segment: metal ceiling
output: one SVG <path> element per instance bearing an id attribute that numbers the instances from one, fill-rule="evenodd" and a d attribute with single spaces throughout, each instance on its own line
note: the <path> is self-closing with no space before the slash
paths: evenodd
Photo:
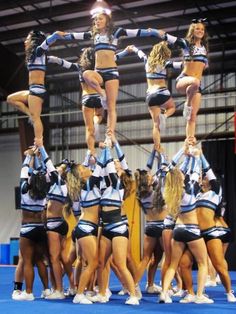
<path id="1" fill-rule="evenodd" d="M 190 0 L 181 1 L 163 0 L 147 0 L 135 1 L 130 0 L 116 1 L 107 1 L 111 6 L 115 25 L 127 28 L 146 28 L 150 27 L 163 29 L 174 35 L 184 37 L 192 18 L 203 17 L 208 18 L 209 47 L 210 51 L 209 56 L 210 67 L 208 73 L 220 73 L 235 72 L 236 68 L 236 1 L 212 0 L 208 1 L 200 0 L 196 1 Z M 19 64 L 24 68 L 24 47 L 23 43 L 29 31 L 33 29 L 39 29 L 49 34 L 56 30 L 71 31 L 86 31 L 92 26 L 89 11 L 95 0 L 53 0 L 49 1 L 35 0 L 9 0 L 0 2 L 0 52 L 2 67 L 0 64 L 0 89 L 3 94 L 7 93 L 6 81 L 17 75 L 19 66 L 14 69 L 10 65 L 19 60 Z M 144 82 L 145 78 L 143 64 L 134 56 L 130 56 L 123 59 L 119 64 L 119 69 L 121 77 L 121 84 Z M 59 42 L 50 48 L 49 54 L 58 56 L 72 61 L 76 60 L 82 48 L 90 46 L 92 42 L 83 41 L 67 43 Z M 51 86 L 62 83 L 65 91 L 73 89 L 73 82 L 78 80 L 77 73 L 69 73 L 55 66 L 49 65 L 47 73 L 47 79 Z M 134 44 L 148 53 L 156 42 L 155 38 L 135 39 L 121 39 L 119 48 L 123 49 L 127 44 Z M 173 50 L 173 56 L 177 57 L 179 52 Z M 10 73 L 8 78 L 6 78 L 6 68 Z"/>

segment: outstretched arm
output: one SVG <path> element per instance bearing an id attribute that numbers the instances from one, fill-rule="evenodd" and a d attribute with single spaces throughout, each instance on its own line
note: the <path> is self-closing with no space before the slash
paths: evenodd
<path id="1" fill-rule="evenodd" d="M 78 63 L 73 63 L 61 58 L 54 56 L 48 56 L 47 59 L 48 63 L 54 64 L 58 64 L 60 66 L 69 70 L 78 71 L 80 70 L 80 67 Z"/>
<path id="2" fill-rule="evenodd" d="M 148 28 L 150 29 L 125 29 L 120 27 L 115 31 L 114 36 L 115 38 L 126 37 L 157 37 L 161 39 L 162 37 L 162 33 L 161 33 L 156 29 Z"/>
<path id="3" fill-rule="evenodd" d="M 47 37 L 40 46 L 37 47 L 36 51 L 36 55 L 39 57 L 43 55 L 49 48 L 52 45 L 58 40 L 61 39 L 61 40 L 65 40 L 65 32 L 57 31 Z"/>

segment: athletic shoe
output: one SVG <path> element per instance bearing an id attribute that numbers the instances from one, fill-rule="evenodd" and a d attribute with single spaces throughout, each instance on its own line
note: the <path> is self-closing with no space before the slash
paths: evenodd
<path id="1" fill-rule="evenodd" d="M 90 301 L 90 298 L 96 295 L 96 292 L 94 291 L 86 291 L 85 293 L 86 299 L 87 297 Z"/>
<path id="2" fill-rule="evenodd" d="M 162 290 L 162 287 L 155 284 L 154 284 L 150 286 L 146 285 L 145 289 L 147 293 L 152 294 L 160 294 Z"/>
<path id="3" fill-rule="evenodd" d="M 23 292 L 19 294 L 16 296 L 15 296 L 14 300 L 21 301 L 33 301 L 35 299 L 33 293 L 28 293 L 25 291 L 23 291 Z"/>
<path id="4" fill-rule="evenodd" d="M 130 305 L 139 305 L 139 301 L 137 297 L 135 296 L 130 296 L 129 299 L 128 297 L 125 303 L 125 304 Z"/>
<path id="5" fill-rule="evenodd" d="M 140 300 L 142 299 L 142 293 L 139 285 L 136 285 L 135 288 L 135 294 L 139 301 Z"/>
<path id="6" fill-rule="evenodd" d="M 205 295 L 198 296 L 196 295 L 194 303 L 199 304 L 210 304 L 214 303 L 214 300 L 213 300 L 209 298 Z"/>
<path id="7" fill-rule="evenodd" d="M 195 295 L 190 294 L 186 294 L 184 298 L 180 299 L 179 303 L 191 303 L 195 302 Z"/>
<path id="8" fill-rule="evenodd" d="M 108 299 L 109 300 L 110 296 L 111 298 L 112 293 L 110 289 L 108 287 L 106 290 L 106 296 Z"/>
<path id="9" fill-rule="evenodd" d="M 12 299 L 15 300 L 16 300 L 17 296 L 21 294 L 23 292 L 20 290 L 14 290 L 12 293 Z"/>
<path id="10" fill-rule="evenodd" d="M 219 274 L 217 274 L 216 279 L 215 279 L 217 284 L 221 284 L 222 283 L 220 278 Z"/>
<path id="11" fill-rule="evenodd" d="M 41 297 L 41 298 L 45 298 L 51 294 L 52 292 L 52 290 L 47 288 L 48 289 L 42 290 Z"/>
<path id="12" fill-rule="evenodd" d="M 168 293 L 169 292 L 165 293 L 161 292 L 159 298 L 159 303 L 172 303 L 172 300 Z"/>
<path id="13" fill-rule="evenodd" d="M 192 106 L 188 106 L 185 102 L 183 110 L 183 116 L 187 121 L 190 120 L 192 111 Z"/>
<path id="14" fill-rule="evenodd" d="M 118 293 L 118 295 L 121 295 L 122 296 L 129 293 L 127 289 L 123 287 Z"/>
<path id="15" fill-rule="evenodd" d="M 99 289 L 98 285 L 93 288 L 94 292 L 99 293 Z"/>
<path id="16" fill-rule="evenodd" d="M 45 297 L 45 299 L 49 300 L 60 299 L 65 299 L 65 296 L 63 292 L 62 291 L 54 290 L 50 295 Z"/>
<path id="17" fill-rule="evenodd" d="M 64 294 L 66 297 L 75 296 L 77 292 L 77 290 L 73 288 L 68 288 L 66 292 L 64 292 Z"/>
<path id="18" fill-rule="evenodd" d="M 226 293 L 227 297 L 227 301 L 230 302 L 236 302 L 236 299 L 234 295 L 234 291 L 232 290 L 228 293 Z"/>
<path id="19" fill-rule="evenodd" d="M 217 286 L 217 285 L 216 281 L 215 281 L 208 279 L 205 284 L 205 287 L 213 287 Z"/>
<path id="20" fill-rule="evenodd" d="M 167 117 L 163 114 L 160 114 L 159 117 L 159 125 L 160 131 L 164 131 L 166 128 L 166 121 Z"/>
<path id="21" fill-rule="evenodd" d="M 96 296 L 90 297 L 90 301 L 97 303 L 106 303 L 110 300 L 106 297 L 108 296 L 104 296 L 99 293 L 98 294 L 94 295 Z"/>
<path id="22" fill-rule="evenodd" d="M 73 303 L 84 304 L 94 304 L 83 294 L 76 294 L 73 299 Z"/>
<path id="23" fill-rule="evenodd" d="M 175 297 L 181 297 L 181 298 L 185 295 L 185 291 L 181 289 L 179 289 L 172 295 Z"/>

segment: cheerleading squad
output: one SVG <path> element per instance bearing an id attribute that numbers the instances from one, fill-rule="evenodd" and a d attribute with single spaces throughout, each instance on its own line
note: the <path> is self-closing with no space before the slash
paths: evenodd
<path id="1" fill-rule="evenodd" d="M 109 287 L 110 268 L 117 275 L 123 287 L 119 294 L 129 293 L 125 304 L 138 305 L 142 297 L 139 282 L 148 266 L 147 293 L 159 293 L 158 303 L 172 303 L 172 295 L 181 297 L 180 303 L 214 303 L 213 299 L 205 294 L 209 265 L 217 272 L 225 289 L 227 302 L 236 302 L 233 292 L 225 258 L 225 247 L 230 241 L 230 231 L 223 218 L 222 205 L 222 190 L 219 182 L 200 148 L 196 144 L 195 132 L 197 115 L 201 99 L 201 77 L 207 65 L 207 37 L 204 20 L 196 20 L 191 23 L 186 38 L 179 38 L 158 29 L 134 29 L 114 28 L 111 16 L 103 11 L 94 15 L 92 32 L 69 33 L 57 31 L 47 37 L 40 31 L 30 31 L 25 42 L 26 61 L 29 73 L 29 90 L 17 92 L 8 96 L 7 102 L 26 114 L 33 124 L 35 140 L 32 147 L 25 151 L 25 158 L 22 165 L 20 186 L 21 192 L 22 223 L 20 233 L 20 253 L 15 275 L 13 299 L 33 301 L 34 265 L 36 265 L 43 285 L 42 297 L 49 300 L 63 299 L 67 296 L 73 296 L 73 303 L 86 304 L 109 302 L 111 294 Z M 119 74 L 117 66 L 119 59 L 134 52 L 144 63 L 147 82 L 146 102 L 153 124 L 153 148 L 145 169 L 138 169 L 134 172 L 136 195 L 145 216 L 145 227 L 143 257 L 137 266 L 132 258 L 129 237 L 129 228 L 124 201 L 133 191 L 133 175 L 127 164 L 123 151 L 115 136 L 116 120 L 116 106 L 119 84 Z M 83 162 L 79 163 L 65 159 L 59 164 L 54 165 L 44 146 L 41 116 L 43 102 L 46 96 L 45 74 L 48 64 L 55 64 L 70 70 L 77 71 L 82 89 L 82 106 L 88 150 Z M 176 90 L 186 96 L 183 113 L 186 120 L 186 139 L 180 151 L 169 162 L 161 144 L 161 132 L 165 127 L 166 119 L 175 113 L 175 105 L 166 83 L 168 67 L 182 71 L 176 81 Z M 47 55 L 50 46 L 58 40 L 69 41 L 94 39 L 94 48 L 88 47 L 82 53 L 76 64 L 57 57 Z M 156 37 L 160 42 L 154 45 L 149 55 L 132 45 L 116 54 L 119 37 Z M 107 110 L 107 128 L 104 141 L 99 144 L 99 149 L 95 149 L 96 131 L 104 116 L 104 110 Z M 65 217 L 73 212 L 77 223 L 72 233 L 72 241 L 69 253 L 66 244 L 68 225 Z M 170 44 L 183 49 L 183 61 L 177 62 L 171 60 Z M 198 264 L 197 292 L 194 292 L 191 272 L 194 260 Z M 155 271 L 161 259 L 161 288 L 154 283 Z M 69 289 L 64 293 L 63 282 L 64 273 L 68 277 Z M 174 276 L 178 287 L 174 290 L 171 285 Z M 24 279 L 25 290 L 21 291 Z"/>

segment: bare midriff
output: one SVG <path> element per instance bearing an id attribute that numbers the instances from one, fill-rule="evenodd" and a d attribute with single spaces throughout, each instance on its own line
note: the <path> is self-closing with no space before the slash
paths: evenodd
<path id="1" fill-rule="evenodd" d="M 60 202 L 54 200 L 50 200 L 48 201 L 47 210 L 47 218 L 62 217 L 63 217 L 63 213 L 62 212 L 63 208 L 63 204 Z"/>
<path id="2" fill-rule="evenodd" d="M 199 223 L 199 226 L 201 230 L 204 230 L 212 227 L 215 226 L 215 221 L 214 216 L 215 218 L 215 212 L 211 209 L 203 207 L 199 207 L 198 209 L 197 207 L 197 215 Z"/>
<path id="3" fill-rule="evenodd" d="M 81 213 L 80 220 L 84 220 L 89 221 L 95 224 L 98 224 L 99 217 L 99 213 L 100 207 L 97 205 L 86 208 L 82 208 Z"/>
<path id="4" fill-rule="evenodd" d="M 45 72 L 40 70 L 35 70 L 33 71 L 29 71 L 29 85 L 36 84 L 40 84 L 44 85 L 45 79 Z"/>
<path id="5" fill-rule="evenodd" d="M 186 75 L 194 77 L 200 80 L 201 80 L 204 68 L 205 68 L 205 64 L 201 62 L 195 61 L 191 61 L 189 62 L 185 62 L 184 67 L 182 73 L 186 74 Z"/>
<path id="6" fill-rule="evenodd" d="M 83 95 L 97 94 L 97 91 L 95 90 L 91 87 L 85 83 L 81 83 L 82 89 L 82 95 L 85 96 Z"/>
<path id="7" fill-rule="evenodd" d="M 164 79 L 147 79 L 148 89 L 147 91 L 150 92 L 155 89 L 160 88 L 166 88 L 166 83 Z"/>
<path id="8" fill-rule="evenodd" d="M 95 67 L 98 68 L 102 68 L 117 67 L 117 65 L 114 58 L 115 54 L 114 51 L 106 50 L 100 50 L 95 53 Z"/>
<path id="9" fill-rule="evenodd" d="M 42 212 L 31 212 L 24 210 L 22 210 L 22 223 L 38 223 L 42 222 Z"/>

